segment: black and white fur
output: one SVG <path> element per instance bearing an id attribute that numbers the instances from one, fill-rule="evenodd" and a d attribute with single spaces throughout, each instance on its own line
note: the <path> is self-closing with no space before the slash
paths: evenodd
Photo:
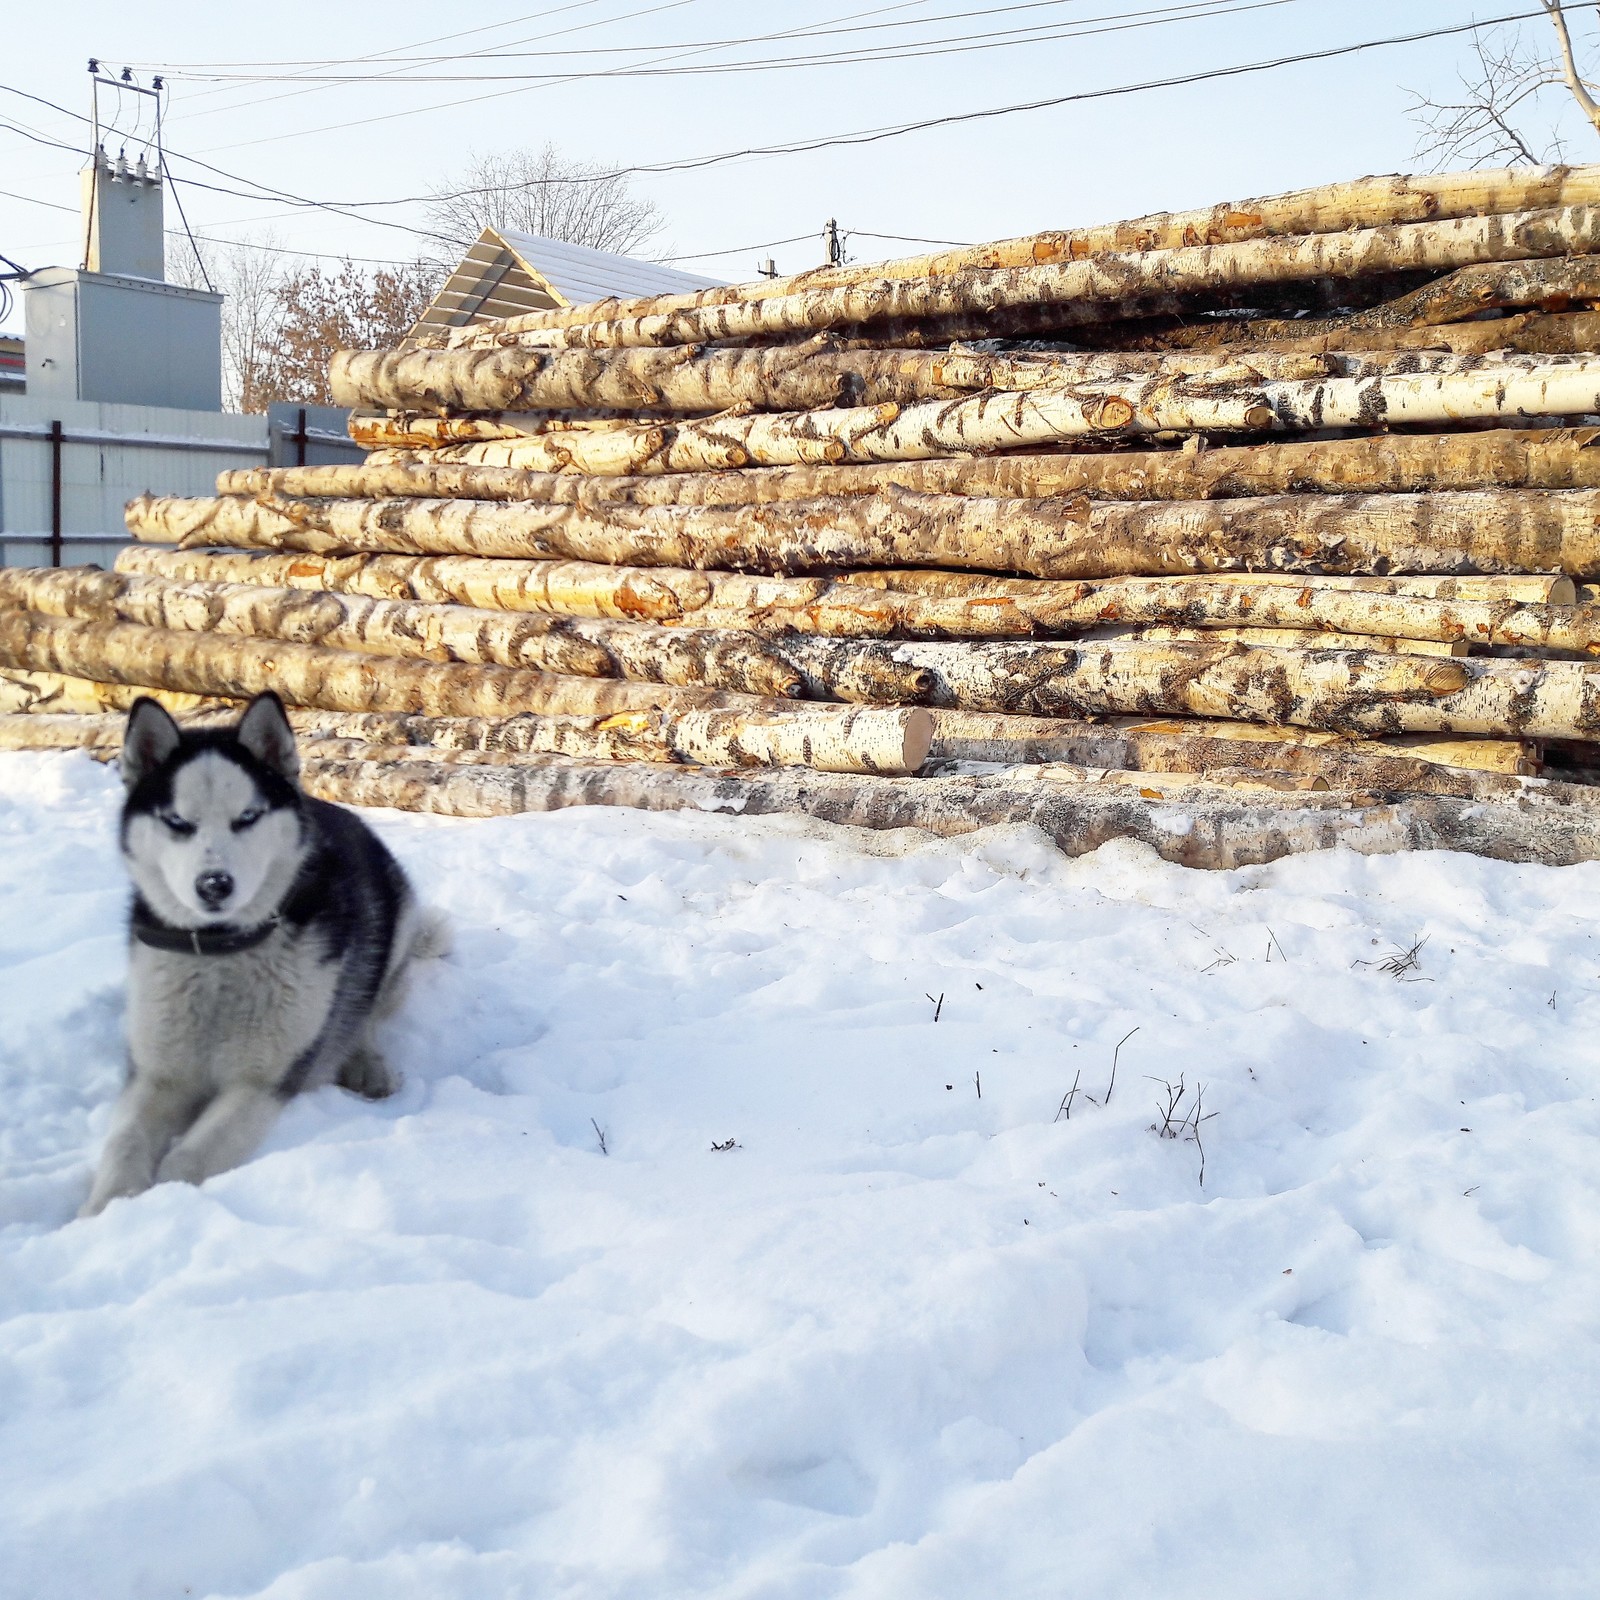
<path id="1" fill-rule="evenodd" d="M 83 1215 L 95 1215 L 112 1200 L 169 1180 L 199 1183 L 250 1158 L 284 1103 L 299 1091 L 331 1082 L 372 1098 L 389 1095 L 396 1084 L 371 1038 L 372 1023 L 396 1005 L 403 967 L 440 930 L 422 919 L 403 871 L 382 843 L 355 814 L 301 792 L 295 739 L 277 696 L 254 699 L 236 727 L 183 731 L 156 701 L 141 698 L 130 712 L 121 756 L 126 792 L 120 846 L 135 889 L 131 910 L 127 1026 L 129 1073 Z"/>

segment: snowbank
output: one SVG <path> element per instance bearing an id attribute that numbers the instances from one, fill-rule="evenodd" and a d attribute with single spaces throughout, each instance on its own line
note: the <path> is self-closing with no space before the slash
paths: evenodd
<path id="1" fill-rule="evenodd" d="M 1522 868 L 1453 855 L 1307 857 L 1229 874 L 1192 874 L 1130 846 L 1067 862 L 1023 829 L 949 842 L 825 831 L 797 822 L 588 810 L 475 823 L 376 813 L 377 826 L 457 929 L 453 954 L 424 968 L 388 1043 L 408 1083 L 379 1106 L 329 1089 L 292 1105 L 260 1158 L 198 1190 L 171 1186 L 73 1222 L 119 1080 L 122 882 L 111 839 L 115 778 L 81 756 L 5 756 L 0 782 L 0 1595 L 338 1600 L 529 1596 L 1345 1596 L 1470 1597 L 1593 1592 L 1600 1306 L 1600 867 Z M 1164 1081 L 1184 1079 L 1183 1115 L 1203 1082 L 1205 1185 L 1196 1143 L 1151 1131 Z M 1423 939 L 1415 968 L 1393 975 L 1381 963 Z"/>

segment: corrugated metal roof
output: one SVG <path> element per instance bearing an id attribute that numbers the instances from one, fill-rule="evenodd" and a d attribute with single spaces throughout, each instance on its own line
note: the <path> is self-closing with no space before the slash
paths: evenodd
<path id="1" fill-rule="evenodd" d="M 424 329 L 435 330 L 469 325 L 537 310 L 589 303 L 599 299 L 683 292 L 718 286 L 718 282 L 652 263 L 522 233 L 485 229 L 411 331 L 413 335 Z"/>
<path id="2" fill-rule="evenodd" d="M 612 297 L 629 298 L 659 294 L 682 293 L 720 285 L 720 281 L 690 274 L 665 266 L 552 239 L 504 230 L 498 235 L 528 270 L 541 276 L 566 305 L 581 305 Z"/>

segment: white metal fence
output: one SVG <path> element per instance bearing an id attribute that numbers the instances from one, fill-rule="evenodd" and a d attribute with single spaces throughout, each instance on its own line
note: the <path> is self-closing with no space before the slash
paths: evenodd
<path id="1" fill-rule="evenodd" d="M 212 493 L 219 470 L 263 466 L 272 455 L 267 417 L 88 402 L 31 400 L 26 396 L 0 394 L 0 565 L 109 564 L 126 541 L 122 513 L 125 502 L 141 492 L 200 496 Z"/>

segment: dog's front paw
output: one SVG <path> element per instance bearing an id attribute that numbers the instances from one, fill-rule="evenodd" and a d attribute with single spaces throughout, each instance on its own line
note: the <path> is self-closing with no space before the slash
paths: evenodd
<path id="1" fill-rule="evenodd" d="M 380 1053 L 368 1046 L 362 1046 L 352 1052 L 338 1072 L 336 1080 L 339 1086 L 369 1099 L 387 1098 L 398 1089 L 398 1079 Z"/>
<path id="2" fill-rule="evenodd" d="M 120 1184 L 104 1185 L 97 1183 L 77 1213 L 77 1217 L 81 1219 L 98 1216 L 114 1199 L 131 1197 L 143 1192 L 149 1187 L 148 1183 L 130 1179 Z"/>
<path id="3" fill-rule="evenodd" d="M 160 1163 L 155 1176 L 156 1183 L 178 1182 L 199 1185 L 210 1175 L 205 1166 L 200 1152 L 179 1145 L 171 1150 Z"/>

